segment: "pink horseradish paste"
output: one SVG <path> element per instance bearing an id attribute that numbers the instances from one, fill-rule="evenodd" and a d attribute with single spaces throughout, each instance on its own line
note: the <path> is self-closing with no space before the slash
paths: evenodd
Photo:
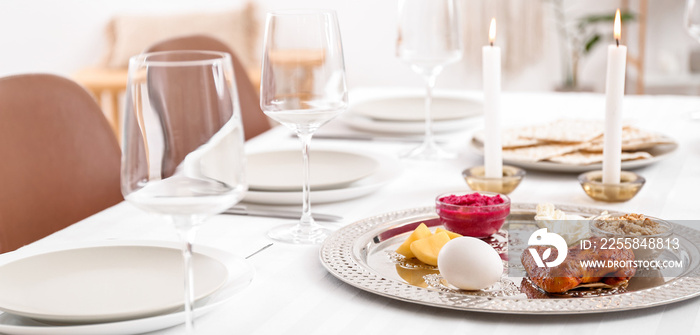
<path id="1" fill-rule="evenodd" d="M 436 210 L 441 222 L 447 230 L 461 234 L 461 235 L 482 238 L 490 236 L 495 233 L 501 228 L 510 212 L 510 200 L 506 197 L 505 199 L 499 194 L 492 196 L 485 195 L 477 193 L 470 193 L 462 195 L 451 195 L 439 197 L 436 202 Z"/>

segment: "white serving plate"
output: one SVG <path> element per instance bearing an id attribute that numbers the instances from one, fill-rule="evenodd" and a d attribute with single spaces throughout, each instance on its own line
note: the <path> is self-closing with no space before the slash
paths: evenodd
<path id="1" fill-rule="evenodd" d="M 10 313 L 44 321 L 67 323 L 89 323 L 118 321 L 152 316 L 173 311 L 183 306 L 183 264 L 181 252 L 177 249 L 149 246 L 101 246 L 54 251 L 19 259 L 0 266 L 0 310 Z M 225 266 L 211 257 L 196 253 L 193 257 L 195 280 L 195 299 L 201 299 L 213 293 L 226 282 L 227 274 Z"/>
<path id="2" fill-rule="evenodd" d="M 397 158 L 370 152 L 366 152 L 362 154 L 370 157 L 377 162 L 378 166 L 375 172 L 366 177 L 342 187 L 330 189 L 318 190 L 311 190 L 310 196 L 312 204 L 328 203 L 354 199 L 374 192 L 394 179 L 402 172 L 402 166 Z M 297 205 L 302 203 L 302 191 L 286 191 L 282 192 L 270 191 L 261 191 L 249 190 L 242 201 L 252 203 L 282 205 Z"/>
<path id="3" fill-rule="evenodd" d="M 249 189 L 261 191 L 301 191 L 303 183 L 302 171 L 302 153 L 298 150 L 285 150 L 254 153 L 247 155 L 247 174 Z M 379 165 L 377 161 L 370 157 L 356 153 L 340 151 L 324 150 L 315 150 L 311 152 L 310 167 L 310 189 L 328 189 L 342 187 L 365 177 L 375 172 Z"/>
<path id="4" fill-rule="evenodd" d="M 419 94 L 408 93 L 406 94 L 396 94 L 379 97 L 369 98 L 350 105 L 349 112 L 379 121 L 397 121 L 402 122 L 409 121 L 421 123 L 425 121 L 425 93 Z M 455 120 L 477 116 L 483 114 L 483 106 L 481 102 L 477 100 L 454 94 L 438 94 L 432 99 L 431 112 L 432 120 L 437 121 Z"/>
<path id="5" fill-rule="evenodd" d="M 352 128 L 369 132 L 380 133 L 404 135 L 416 135 L 425 133 L 425 124 L 424 122 L 376 121 L 366 117 L 348 113 L 339 117 L 340 120 Z M 482 124 L 483 120 L 478 117 L 469 118 L 445 121 L 436 121 L 432 123 L 432 129 L 434 133 L 445 133 L 463 131 L 475 128 Z"/>
<path id="6" fill-rule="evenodd" d="M 7 334 L 57 335 L 118 334 L 130 334 L 143 333 L 174 326 L 184 322 L 184 312 L 179 308 L 169 313 L 120 321 L 88 324 L 60 324 L 37 320 L 9 313 L 0 313 L 0 333 Z M 247 286 L 252 279 L 254 270 L 244 259 L 220 250 L 203 246 L 195 246 L 195 253 L 198 258 L 210 259 L 223 265 L 228 276 L 222 286 L 209 295 L 198 300 L 195 306 L 195 315 L 199 316 L 228 301 L 238 292 Z M 173 253 L 179 253 L 179 243 L 164 241 L 120 241 L 116 240 L 81 243 L 62 250 L 88 250 L 93 248 L 106 247 L 124 248 L 128 247 L 166 249 Z M 20 250 L 0 256 L 0 265 L 40 254 L 46 252 L 26 252 Z M 195 259 L 195 286 L 198 277 L 202 281 Z M 176 278 L 182 287 L 182 268 Z"/>
<path id="7" fill-rule="evenodd" d="M 602 170 L 602 163 L 598 163 L 585 165 L 565 164 L 554 162 L 545 161 L 533 162 L 509 159 L 505 158 L 502 160 L 506 164 L 520 167 L 527 170 L 534 170 L 551 172 L 574 173 L 581 173 L 589 171 L 598 170 Z M 679 148 L 677 143 L 671 144 L 660 144 L 648 149 L 638 150 L 648 152 L 653 156 L 647 159 L 629 160 L 620 162 L 622 170 L 633 170 L 648 166 L 659 162 L 669 157 Z M 483 156 L 483 146 L 473 139 L 470 143 L 471 150 Z"/>
<path id="8" fill-rule="evenodd" d="M 364 88 L 354 90 L 349 93 L 350 99 L 349 111 L 338 118 L 352 128 L 372 132 L 398 134 L 421 134 L 425 132 L 425 90 L 397 88 Z M 434 91 L 431 112 L 433 122 L 432 126 L 434 132 L 438 133 L 468 130 L 481 124 L 483 112 L 483 104 L 479 97 L 467 95 L 460 91 L 444 90 L 446 91 Z"/>

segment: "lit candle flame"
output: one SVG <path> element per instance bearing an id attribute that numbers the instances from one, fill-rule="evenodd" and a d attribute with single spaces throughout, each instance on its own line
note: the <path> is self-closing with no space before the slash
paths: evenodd
<path id="1" fill-rule="evenodd" d="M 616 14 L 614 24 L 614 37 L 618 46 L 619 46 L 621 38 L 621 25 L 620 12 L 619 8 L 616 12 Z"/>
<path id="2" fill-rule="evenodd" d="M 492 18 L 490 25 L 489 34 L 489 42 L 492 47 L 493 47 L 496 36 L 496 22 L 495 18 Z"/>

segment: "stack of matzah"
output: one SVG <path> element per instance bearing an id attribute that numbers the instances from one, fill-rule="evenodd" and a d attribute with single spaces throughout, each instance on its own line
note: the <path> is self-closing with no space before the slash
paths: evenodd
<path id="1" fill-rule="evenodd" d="M 587 165 L 602 162 L 604 122 L 597 120 L 562 119 L 547 124 L 507 129 L 503 131 L 502 143 L 503 149 L 503 158 L 508 160 L 530 162 L 548 161 L 572 165 Z M 646 159 L 653 157 L 647 151 L 641 151 L 657 145 L 674 143 L 671 139 L 657 133 L 647 131 L 628 125 L 623 127 L 622 140 L 622 160 Z M 480 131 L 474 135 L 474 140 L 483 144 L 484 132 Z"/>

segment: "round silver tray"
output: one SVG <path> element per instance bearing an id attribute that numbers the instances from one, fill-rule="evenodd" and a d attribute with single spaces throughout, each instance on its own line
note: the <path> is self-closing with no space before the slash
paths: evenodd
<path id="1" fill-rule="evenodd" d="M 389 255 L 404 241 L 409 231 L 422 221 L 431 226 L 439 225 L 434 207 L 424 207 L 388 213 L 358 221 L 339 230 L 325 240 L 320 250 L 320 261 L 329 272 L 341 280 L 360 289 L 383 296 L 403 301 L 425 305 L 459 310 L 514 314 L 579 314 L 629 310 L 657 306 L 689 299 L 700 295 L 700 237 L 700 231 L 677 225 L 675 231 L 681 246 L 679 255 L 674 255 L 690 265 L 681 272 L 671 277 L 645 278 L 635 285 L 631 279 L 628 291 L 624 293 L 586 297 L 547 299 L 529 299 L 519 295 L 507 296 L 471 294 L 463 291 L 447 290 L 436 286 L 411 284 L 398 274 L 396 264 Z M 526 225 L 529 220 L 534 227 L 535 204 L 513 204 L 508 221 Z M 591 216 L 599 214 L 604 210 L 577 206 L 556 206 L 567 213 Z M 521 283 L 514 282 L 519 287 Z"/>

